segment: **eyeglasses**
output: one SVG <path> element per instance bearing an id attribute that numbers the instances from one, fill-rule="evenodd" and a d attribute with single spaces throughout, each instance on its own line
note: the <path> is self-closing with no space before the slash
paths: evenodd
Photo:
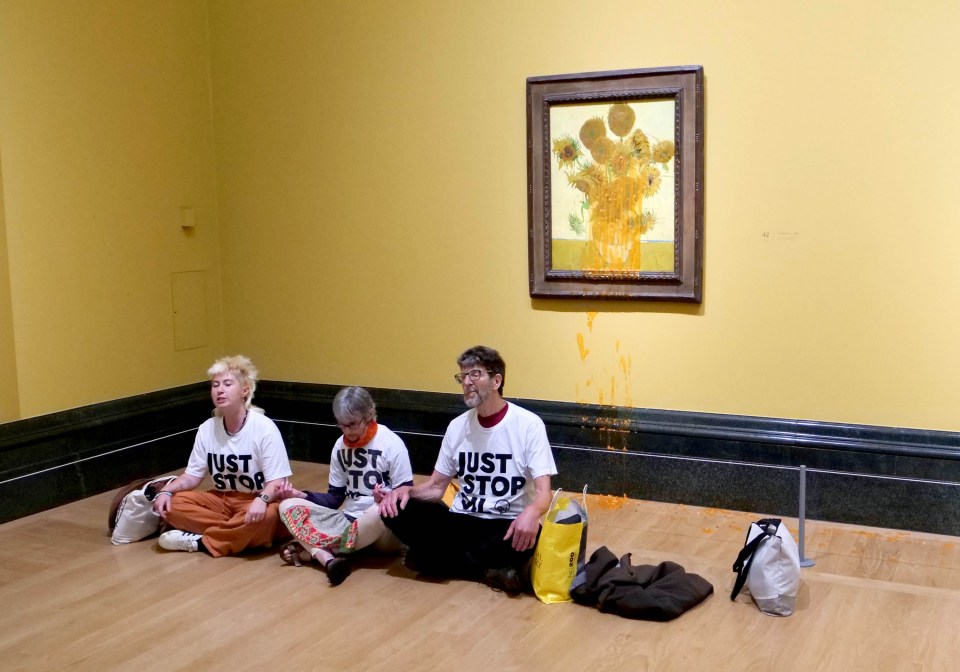
<path id="1" fill-rule="evenodd" d="M 361 418 L 361 419 L 353 421 L 349 423 L 345 423 L 338 421 L 336 422 L 337 426 L 344 430 L 351 430 L 359 427 L 369 421 L 365 418 Z"/>
<path id="2" fill-rule="evenodd" d="M 474 369 L 466 373 L 459 373 L 454 375 L 455 381 L 459 384 L 461 384 L 469 377 L 470 380 L 475 381 L 479 380 L 482 376 L 485 371 L 480 369 Z M 489 374 L 489 370 L 485 372 Z"/>

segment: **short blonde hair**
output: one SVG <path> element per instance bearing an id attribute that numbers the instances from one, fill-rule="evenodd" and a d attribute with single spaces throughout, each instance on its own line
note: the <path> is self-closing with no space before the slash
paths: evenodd
<path id="1" fill-rule="evenodd" d="M 211 380 L 216 376 L 229 373 L 235 377 L 240 385 L 249 387 L 249 393 L 245 400 L 245 407 L 249 409 L 253 408 L 252 402 L 259 374 L 258 370 L 249 358 L 243 355 L 221 357 L 206 371 Z"/>

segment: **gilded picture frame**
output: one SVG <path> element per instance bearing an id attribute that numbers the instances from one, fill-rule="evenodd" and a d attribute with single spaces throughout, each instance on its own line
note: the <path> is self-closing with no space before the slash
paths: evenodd
<path id="1" fill-rule="evenodd" d="M 529 290 L 533 298 L 631 299 L 702 302 L 703 223 L 703 71 L 701 66 L 669 67 L 533 77 L 527 79 Z"/>

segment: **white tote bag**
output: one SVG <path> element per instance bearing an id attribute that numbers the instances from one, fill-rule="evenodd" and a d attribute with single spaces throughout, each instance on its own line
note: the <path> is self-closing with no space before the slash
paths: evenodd
<path id="1" fill-rule="evenodd" d="M 751 524 L 745 544 L 733 566 L 733 571 L 738 574 L 730 599 L 735 600 L 745 584 L 760 610 L 766 614 L 787 616 L 793 613 L 800 584 L 800 565 L 798 548 L 788 529 L 777 519 L 763 519 Z"/>
<path id="2" fill-rule="evenodd" d="M 144 539 L 157 531 L 160 525 L 161 519 L 153 510 L 152 506 L 153 500 L 159 490 L 176 477 L 170 476 L 165 476 L 146 482 L 140 487 L 129 492 L 120 502 L 115 516 L 111 539 L 114 545 L 126 544 Z"/>

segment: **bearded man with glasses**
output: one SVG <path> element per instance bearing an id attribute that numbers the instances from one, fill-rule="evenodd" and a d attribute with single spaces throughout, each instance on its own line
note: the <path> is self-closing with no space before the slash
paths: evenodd
<path id="1" fill-rule="evenodd" d="M 477 345 L 461 354 L 457 361 L 461 371 L 453 377 L 462 386 L 464 402 L 470 409 L 453 420 L 447 428 L 433 473 L 426 482 L 377 493 L 381 517 L 388 528 L 409 547 L 404 561 L 410 568 L 432 576 L 478 580 L 514 596 L 528 586 L 529 566 L 539 534 L 541 517 L 547 512 L 551 499 L 550 477 L 558 473 L 542 420 L 529 411 L 502 399 L 506 363 L 495 349 Z M 443 495 L 455 478 L 460 487 L 449 509 L 442 503 Z"/>

